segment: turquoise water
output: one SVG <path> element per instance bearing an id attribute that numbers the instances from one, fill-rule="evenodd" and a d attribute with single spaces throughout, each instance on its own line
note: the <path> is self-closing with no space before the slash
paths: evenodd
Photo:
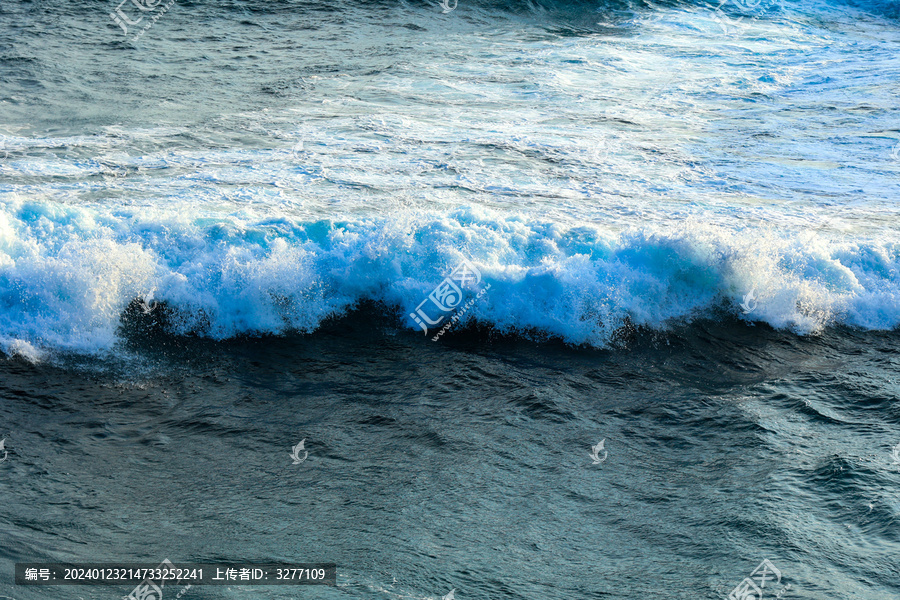
<path id="1" fill-rule="evenodd" d="M 1 192 L 4 262 L 0 291 L 0 336 L 7 351 L 36 357 L 59 349 L 95 352 L 113 349 L 121 311 L 137 296 L 163 301 L 180 314 L 181 329 L 221 338 L 247 333 L 307 330 L 362 300 L 384 301 L 405 316 L 462 257 L 470 257 L 509 302 L 488 297 L 470 316 L 505 331 L 530 329 L 602 348 L 625 321 L 658 328 L 721 308 L 741 316 L 738 306 L 751 290 L 759 305 L 750 318 L 807 334 L 837 322 L 877 330 L 898 325 L 897 150 L 896 21 L 846 6 L 787 4 L 726 19 L 704 7 L 682 4 L 639 8 L 569 5 L 512 12 L 488 4 L 461 6 L 445 15 L 431 6 L 379 4 L 174 5 L 136 43 L 94 6 L 62 3 L 4 8 Z"/>
<path id="2" fill-rule="evenodd" d="M 144 21 L 125 30 L 113 21 L 116 3 L 4 0 L 0 15 L 0 429 L 10 457 L 0 464 L 0 594 L 15 598 L 110 598 L 130 591 L 116 588 L 15 588 L 14 561 L 317 561 L 338 563 L 337 589 L 191 588 L 190 598 L 442 598 L 453 588 L 457 598 L 724 598 L 766 558 L 784 575 L 764 598 L 898 598 L 898 470 L 890 454 L 900 441 L 897 377 L 900 315 L 900 136 L 898 18 L 896 3 L 789 2 L 667 3 L 494 2 L 462 0 L 448 13 L 436 2 L 145 2 Z M 437 313 L 427 298 L 465 260 L 479 275 L 446 304 L 467 309 Z M 451 328 L 438 339 L 411 318 L 421 308 Z M 310 462 L 292 471 L 287 454 L 305 438 Z M 609 459 L 594 466 L 589 451 L 603 439 Z M 134 22 L 143 14 L 130 2 L 117 6 Z"/>

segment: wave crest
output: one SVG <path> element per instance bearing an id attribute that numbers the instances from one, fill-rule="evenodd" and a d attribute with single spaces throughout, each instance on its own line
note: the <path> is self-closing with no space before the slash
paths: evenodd
<path id="1" fill-rule="evenodd" d="M 221 339 L 244 335 L 315 331 L 325 319 L 341 315 L 362 302 L 375 301 L 391 307 L 411 331 L 417 327 L 408 316 L 463 257 L 472 261 L 492 288 L 462 318 L 507 333 L 531 333 L 599 347 L 607 346 L 624 324 L 663 330 L 674 323 L 726 313 L 805 334 L 835 323 L 870 329 L 892 329 L 900 325 L 900 247 L 896 243 L 864 241 L 835 243 L 811 234 L 807 237 L 760 230 L 734 230 L 693 221 L 662 230 L 650 227 L 612 232 L 590 224 L 567 226 L 463 208 L 447 214 L 418 215 L 399 213 L 386 218 L 307 222 L 281 218 L 250 222 L 237 216 L 190 219 L 165 213 L 101 211 L 68 206 L 19 202 L 0 213 L 0 344 L 9 353 L 39 348 L 96 352 L 114 347 L 124 311 L 137 297 L 165 304 L 169 332 Z"/>

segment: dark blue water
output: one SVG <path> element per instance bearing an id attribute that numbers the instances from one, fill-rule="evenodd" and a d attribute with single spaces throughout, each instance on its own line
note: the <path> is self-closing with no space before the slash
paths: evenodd
<path id="1" fill-rule="evenodd" d="M 336 561 L 340 567 L 336 589 L 246 588 L 191 588 L 195 598 L 439 598 L 455 587 L 458 598 L 723 598 L 766 557 L 779 569 L 791 598 L 893 598 L 898 593 L 896 556 L 899 467 L 891 462 L 891 443 L 900 436 L 896 375 L 897 335 L 833 331 L 811 340 L 743 324 L 703 323 L 665 335 L 633 333 L 614 351 L 579 350 L 556 343 L 536 344 L 470 331 L 433 344 L 365 311 L 304 337 L 254 339 L 217 344 L 161 337 L 140 343 L 141 366 L 100 364 L 33 365 L 14 359 L 3 366 L 2 413 L 10 455 L 2 465 L 4 593 L 16 598 L 110 598 L 112 588 L 13 588 L 11 563 L 26 560 Z M 293 466 L 289 450 L 304 438 L 308 460 Z M 590 448 L 605 439 L 605 461 L 593 465 Z"/>
<path id="2" fill-rule="evenodd" d="M 0 10 L 0 595 L 15 600 L 116 598 L 134 587 L 26 587 L 12 585 L 15 562 L 335 562 L 337 587 L 192 587 L 179 598 L 542 599 L 727 599 L 767 559 L 779 575 L 760 590 L 763 598 L 900 599 L 900 268 L 897 3 L 855 2 L 604 3 L 542 2 L 230 2 L 83 2 L 3 0 Z M 452 295 L 454 276 L 465 265 L 471 278 Z M 290 452 L 302 439 L 309 457 L 294 465 Z M 426 317 L 439 322 L 424 335 L 418 324 Z M 133 25 L 115 24 L 117 6 Z"/>

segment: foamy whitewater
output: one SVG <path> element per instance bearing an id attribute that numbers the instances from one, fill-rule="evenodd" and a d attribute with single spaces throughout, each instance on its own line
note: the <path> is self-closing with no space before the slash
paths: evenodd
<path id="1" fill-rule="evenodd" d="M 869 329 L 888 329 L 898 326 L 899 245 L 886 240 L 830 241 L 822 234 L 785 233 L 769 228 L 705 223 L 693 215 L 664 227 L 634 223 L 618 231 L 586 222 L 579 225 L 508 216 L 486 208 L 458 208 L 443 215 L 398 211 L 391 216 L 310 222 L 282 215 L 263 218 L 253 207 L 218 216 L 213 210 L 187 215 L 151 207 L 114 210 L 17 200 L 6 203 L 2 217 L 4 340 L 7 349 L 22 352 L 49 348 L 100 351 L 114 347 L 122 313 L 134 298 L 165 304 L 172 333 L 197 333 L 219 339 L 240 335 L 314 331 L 325 318 L 338 316 L 367 299 L 395 307 L 399 319 L 411 312 L 462 258 L 472 260 L 493 291 L 466 316 L 504 333 L 544 333 L 578 344 L 606 345 L 626 323 L 660 329 L 675 321 L 714 316 L 716 309 L 806 333 L 837 322 Z M 746 316 L 740 305 L 749 292 L 758 306 Z"/>
<path id="2" fill-rule="evenodd" d="M 882 600 L 900 598 L 900 54 L 900 7 L 891 0 L 88 0 L 0 0 L 0 600 L 108 600 L 133 594 L 136 585 L 18 585 L 12 577 L 17 562 L 335 563 L 337 586 L 166 585 L 160 600 Z M 766 563 L 776 569 L 764 583 L 751 574 Z"/>
<path id="3" fill-rule="evenodd" d="M 351 36 L 347 25 L 314 13 L 311 37 L 297 37 L 300 15 L 287 9 L 236 22 L 236 35 L 251 48 L 265 38 L 269 56 L 230 75 L 230 66 L 248 61 L 236 47 L 207 56 L 208 66 L 182 62 L 187 49 L 170 41 L 192 16 L 167 15 L 140 46 L 109 53 L 89 44 L 68 65 L 67 78 L 93 77 L 92 60 L 109 62 L 109 76 L 81 85 L 81 97 L 54 97 L 54 88 L 26 103 L 7 78 L 0 141 L 0 335 L 5 352 L 37 356 L 49 350 L 108 351 L 115 347 L 123 310 L 137 298 L 165 304 L 170 332 L 225 338 L 247 334 L 307 332 L 364 301 L 384 303 L 406 328 L 417 328 L 407 316 L 463 257 L 475 263 L 493 291 L 466 314 L 466 322 L 516 334 L 558 337 L 570 343 L 605 347 L 624 324 L 662 330 L 674 323 L 726 314 L 810 335 L 831 324 L 890 331 L 900 323 L 898 194 L 897 28 L 893 21 L 846 6 L 788 4 L 728 27 L 713 11 L 694 5 L 552 14 L 587 29 L 579 35 L 549 35 L 539 14 L 498 12 L 484 5 L 448 15 L 411 7 L 343 7 L 358 18 Z M 173 92 L 187 79 L 208 77 L 220 71 L 221 85 L 199 85 L 187 103 Z M 160 82 L 129 81 L 150 67 L 140 58 L 149 53 L 159 64 Z M 208 37 L 185 42 L 197 53 L 217 37 L 213 25 Z M 275 100 L 258 110 L 251 94 L 260 88 Z M 50 60 L 56 55 L 36 42 L 17 41 Z M 79 110 L 93 115 L 81 124 L 59 114 Z M 377 32 L 393 23 L 401 33 L 383 40 Z M 315 42 L 341 35 L 347 47 Z M 750 293 L 753 312 L 740 308 Z M 68 21 L 85 16 L 69 7 Z M 46 137 L 45 128 L 71 133 Z"/>

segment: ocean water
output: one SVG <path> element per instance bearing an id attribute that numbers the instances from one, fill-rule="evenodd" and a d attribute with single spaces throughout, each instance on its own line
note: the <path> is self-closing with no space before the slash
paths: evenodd
<path id="1" fill-rule="evenodd" d="M 900 599 L 900 53 L 900 10 L 894 1 L 599 2 L 463 0 L 457 2 L 232 0 L 223 2 L 1 0 L 0 25 L 0 446 L 0 595 L 16 600 L 122 598 L 131 587 L 25 587 L 12 584 L 15 562 L 335 562 L 337 587 L 192 587 L 183 599 L 307 598 L 472 599 L 725 599 L 766 558 L 780 571 L 763 598 Z M 302 439 L 310 455 L 295 466 L 289 452 Z"/>

